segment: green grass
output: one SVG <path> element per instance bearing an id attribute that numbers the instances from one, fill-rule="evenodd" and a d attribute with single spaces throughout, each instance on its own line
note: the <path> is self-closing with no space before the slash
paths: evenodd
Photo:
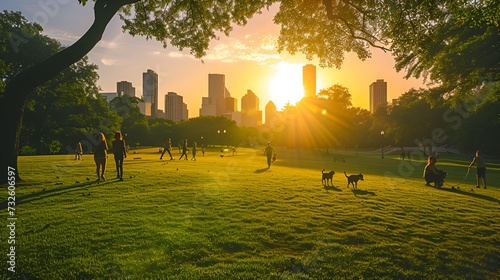
<path id="1" fill-rule="evenodd" d="M 278 161 L 268 170 L 262 150 L 240 149 L 235 157 L 228 153 L 222 159 L 217 151 L 208 151 L 204 157 L 199 153 L 197 161 L 179 161 L 177 151 L 175 161 L 160 160 L 156 149 L 141 149 L 127 158 L 124 165 L 125 181 L 116 181 L 112 156 L 108 159 L 107 182 L 97 183 L 92 155 L 84 155 L 83 161 L 75 161 L 72 156 L 32 156 L 19 158 L 22 179 L 16 189 L 16 274 L 8 273 L 5 260 L 0 277 L 17 279 L 500 279 L 500 214 L 499 163 L 490 164 L 487 173 L 489 189 L 475 189 L 474 169 L 462 183 L 468 161 L 442 154 L 438 167 L 450 172 L 444 189 L 425 187 L 421 178 L 424 161 L 402 162 L 392 154 L 381 160 L 379 155 L 339 153 L 347 162 L 333 162 L 332 156 L 317 152 L 277 149 Z M 349 174 L 363 172 L 365 180 L 359 182 L 358 190 L 347 189 L 344 170 Z M 322 168 L 336 171 L 333 187 L 320 184 Z M 0 247 L 6 259 L 8 244 L 4 238 Z M 2 205 L 2 215 L 8 216 L 5 201 Z M 450 186 L 460 184 L 454 191 Z M 4 225 L 2 235 L 8 234 Z"/>

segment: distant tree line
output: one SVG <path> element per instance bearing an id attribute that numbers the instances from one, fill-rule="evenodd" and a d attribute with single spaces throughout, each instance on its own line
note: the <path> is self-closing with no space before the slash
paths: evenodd
<path id="1" fill-rule="evenodd" d="M 412 89 L 400 96 L 396 103 L 380 107 L 372 114 L 364 109 L 356 108 L 351 105 L 351 96 L 346 88 L 336 85 L 321 91 L 318 98 L 303 99 L 296 106 L 287 106 L 283 118 L 286 125 L 276 138 L 275 143 L 292 147 L 329 149 L 342 148 L 352 149 L 359 148 L 378 148 L 390 145 L 396 147 L 421 147 L 429 151 L 436 147 L 454 148 L 461 151 L 472 152 L 479 149 L 490 155 L 500 156 L 497 140 L 500 136 L 500 82 L 487 84 L 478 90 L 466 96 L 461 97 L 447 98 L 439 93 L 439 89 Z"/>

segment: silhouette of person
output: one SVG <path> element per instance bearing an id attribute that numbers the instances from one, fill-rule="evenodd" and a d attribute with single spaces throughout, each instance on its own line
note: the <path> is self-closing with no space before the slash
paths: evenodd
<path id="1" fill-rule="evenodd" d="M 268 168 L 270 168 L 271 164 L 271 161 L 274 154 L 274 149 L 272 147 L 270 142 L 268 142 L 267 146 L 264 153 L 266 155 L 267 159 Z"/>
<path id="2" fill-rule="evenodd" d="M 205 153 L 205 146 L 206 145 L 202 144 L 202 153 L 203 157 Z"/>
<path id="3" fill-rule="evenodd" d="M 475 156 L 469 166 L 469 170 L 472 166 L 472 165 L 476 164 L 476 188 L 480 188 L 480 181 L 482 180 L 484 185 L 484 189 L 486 189 L 486 177 L 485 179 L 486 167 L 485 160 L 480 150 L 477 150 Z"/>
<path id="4" fill-rule="evenodd" d="M 435 183 L 435 187 L 439 188 L 442 187 L 443 183 L 444 183 L 444 179 L 446 176 L 446 172 L 445 172 L 441 170 L 437 169 L 435 165 L 438 159 L 434 156 L 429 156 L 428 158 L 428 162 L 424 169 L 424 178 L 426 182 L 426 186 L 430 186 L 430 183 L 434 182 Z"/>
<path id="5" fill-rule="evenodd" d="M 165 152 L 169 152 L 168 153 L 170 157 L 170 160 L 174 160 L 173 156 L 172 158 L 171 150 L 172 146 L 171 140 L 172 139 L 168 138 L 164 145 L 162 155 L 161 153 L 160 160 L 161 160 Z"/>
<path id="6" fill-rule="evenodd" d="M 187 156 L 188 150 L 188 140 L 186 139 L 185 138 L 184 143 L 182 147 L 182 153 L 179 159 L 180 161 L 185 155 L 185 160 L 188 160 L 188 154 Z"/>
<path id="7" fill-rule="evenodd" d="M 192 156 L 191 160 L 195 160 L 196 162 L 197 147 L 197 143 L 195 142 L 193 142 L 192 155 Z"/>
<path id="8" fill-rule="evenodd" d="M 116 166 L 117 175 L 117 179 L 118 179 L 123 182 L 123 162 L 127 155 L 126 154 L 126 147 L 125 140 L 123 140 L 122 134 L 120 131 L 116 131 L 118 132 L 115 132 L 114 139 L 112 143 L 113 149 L 113 153 Z"/>
<path id="9" fill-rule="evenodd" d="M 107 144 L 105 136 L 103 133 L 99 133 L 95 135 L 94 152 L 94 159 L 96 166 L 96 174 L 98 178 L 98 182 L 100 180 L 105 181 L 105 177 L 104 176 L 106 168 L 107 154 L 108 147 Z"/>
<path id="10" fill-rule="evenodd" d="M 83 153 L 83 151 L 82 147 L 81 142 L 77 142 L 75 148 L 75 160 L 80 160 Z"/>

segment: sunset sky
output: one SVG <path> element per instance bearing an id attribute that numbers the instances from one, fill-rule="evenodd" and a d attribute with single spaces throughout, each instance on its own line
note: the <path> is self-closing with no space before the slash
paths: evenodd
<path id="1" fill-rule="evenodd" d="M 325 89 L 335 84 L 339 84 L 349 89 L 354 107 L 369 108 L 369 85 L 379 79 L 384 79 L 388 84 L 388 102 L 397 97 L 411 88 L 425 87 L 423 81 L 414 79 L 404 80 L 404 73 L 397 73 L 394 69 L 394 61 L 391 55 L 375 48 L 372 52 L 372 58 L 361 62 L 354 53 L 347 53 L 341 70 L 320 68 L 317 61 L 307 61 L 302 54 L 292 56 L 287 53 L 278 53 L 274 44 L 279 35 L 279 26 L 273 24 L 272 19 L 279 6 L 274 6 L 268 11 L 264 9 L 262 15 L 255 15 L 246 26 L 234 28 L 229 37 L 221 36 L 220 40 L 212 42 L 203 63 L 189 55 L 189 50 L 180 51 L 170 46 L 164 49 L 158 41 L 147 41 L 142 37 L 133 37 L 121 30 L 121 22 L 117 15 L 109 24 L 101 42 L 88 54 L 91 63 L 98 65 L 99 85 L 102 91 L 109 92 L 116 91 L 116 82 L 124 80 L 131 82 L 136 89 L 136 96 L 142 96 L 142 73 L 149 69 L 156 71 L 159 76 L 160 110 L 164 107 L 164 95 L 171 90 L 183 96 L 189 110 L 189 117 L 198 117 L 203 95 L 208 97 L 208 74 L 224 74 L 226 78 L 226 87 L 237 100 L 239 111 L 241 98 L 249 89 L 260 97 L 260 109 L 263 110 L 268 101 L 272 100 L 280 110 L 288 100 L 293 104 L 302 96 L 302 65 L 313 64 L 317 66 L 317 90 Z M 59 41 L 64 45 L 70 45 L 86 32 L 93 20 L 93 1 L 83 7 L 75 0 L 31 1 L 26 0 L 0 1 L 0 10 L 19 11 L 30 21 L 35 21 L 41 24 L 46 35 Z M 52 6 L 42 6 L 49 2 Z"/>

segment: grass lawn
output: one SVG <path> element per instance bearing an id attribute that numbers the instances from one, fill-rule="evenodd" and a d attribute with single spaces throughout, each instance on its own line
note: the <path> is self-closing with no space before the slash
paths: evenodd
<path id="1" fill-rule="evenodd" d="M 475 189 L 475 168 L 465 178 L 468 160 L 442 154 L 437 166 L 448 172 L 447 184 L 441 189 L 424 186 L 422 175 L 424 160 L 400 161 L 398 155 L 388 155 L 382 160 L 379 155 L 344 153 L 336 154 L 346 161 L 333 161 L 333 155 L 312 151 L 277 149 L 278 159 L 269 170 L 262 150 L 240 148 L 234 157 L 230 152 L 221 158 L 218 152 L 209 150 L 203 157 L 199 152 L 196 161 L 178 160 L 179 154 L 175 151 L 176 161 L 160 160 L 157 149 L 150 148 L 130 153 L 124 164 L 124 181 L 117 181 L 112 155 L 108 158 L 107 181 L 97 183 L 92 155 L 83 155 L 83 161 L 76 161 L 73 156 L 31 156 L 18 158 L 23 180 L 16 185 L 16 273 L 7 272 L 8 237 L 7 188 L 3 188 L 1 209 L 4 220 L 1 249 L 4 257 L 0 278 L 23 279 L 500 279 L 500 164 L 489 161 L 487 173 L 489 189 Z M 358 183 L 358 191 L 348 187 L 343 171 L 349 174 L 363 173 L 365 180 Z M 323 186 L 321 182 L 322 168 L 335 171 L 333 186 Z"/>

